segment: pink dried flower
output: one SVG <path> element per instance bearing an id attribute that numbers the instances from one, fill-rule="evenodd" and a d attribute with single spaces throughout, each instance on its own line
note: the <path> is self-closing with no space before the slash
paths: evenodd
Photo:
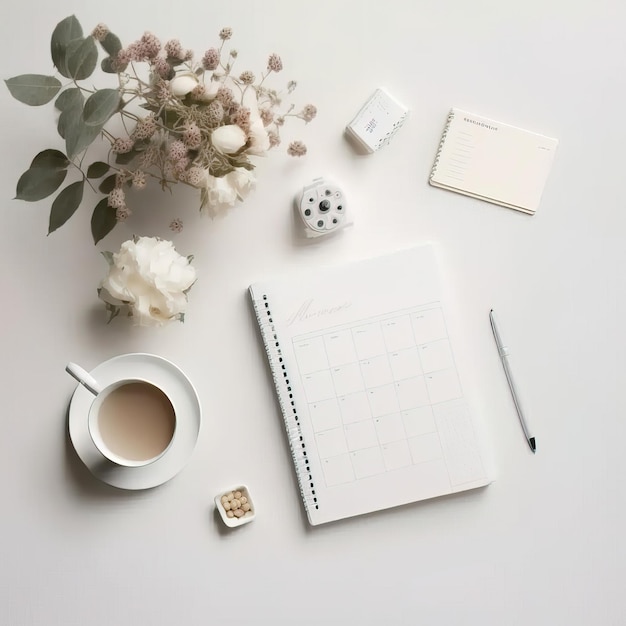
<path id="1" fill-rule="evenodd" d="M 183 51 L 182 45 L 178 39 L 173 39 L 166 42 L 164 49 L 167 56 L 170 57 L 181 60 L 183 59 L 185 54 Z"/>
<path id="2" fill-rule="evenodd" d="M 276 54 L 274 53 L 269 56 L 268 62 L 268 69 L 272 71 L 277 72 L 281 71 L 283 68 L 282 59 Z"/>
<path id="3" fill-rule="evenodd" d="M 191 90 L 190 95 L 191 97 L 197 100 L 203 100 L 205 97 L 205 87 L 203 84 L 199 83 Z"/>
<path id="4" fill-rule="evenodd" d="M 131 213 L 131 211 L 126 206 L 119 208 L 116 211 L 116 220 L 119 222 L 123 222 L 127 220 Z"/>
<path id="5" fill-rule="evenodd" d="M 185 61 L 191 61 L 193 58 L 194 54 L 193 50 L 189 49 L 186 51 L 185 51 L 183 59 Z"/>
<path id="6" fill-rule="evenodd" d="M 317 112 L 317 108 L 311 104 L 307 104 L 303 109 L 299 116 L 307 123 L 313 120 L 316 116 Z"/>
<path id="7" fill-rule="evenodd" d="M 132 178 L 132 173 L 126 170 L 121 170 L 116 174 L 115 183 L 115 187 L 120 188 L 129 180 Z"/>
<path id="8" fill-rule="evenodd" d="M 233 93 L 229 87 L 221 86 L 218 90 L 216 96 L 216 100 L 218 101 L 226 108 L 230 107 L 233 102 L 234 98 Z"/>
<path id="9" fill-rule="evenodd" d="M 255 75 L 250 71 L 245 70 L 247 71 L 245 71 L 241 73 L 239 78 L 241 82 L 247 85 L 250 85 L 254 83 L 255 79 Z"/>
<path id="10" fill-rule="evenodd" d="M 239 106 L 234 115 L 231 116 L 231 121 L 245 131 L 248 131 L 250 127 L 250 109 L 246 107 Z"/>
<path id="11" fill-rule="evenodd" d="M 130 152 L 133 148 L 134 143 L 132 139 L 128 138 L 117 138 L 113 143 L 111 148 L 113 152 L 118 154 L 122 154 Z"/>
<path id="12" fill-rule="evenodd" d="M 116 187 L 109 193 L 108 198 L 108 206 L 118 209 L 125 208 L 125 193 L 121 187 Z"/>
<path id="13" fill-rule="evenodd" d="M 206 170 L 200 167 L 195 166 L 190 168 L 187 172 L 187 182 L 194 187 L 198 187 L 203 182 L 205 178 Z"/>
<path id="14" fill-rule="evenodd" d="M 207 70 L 215 70 L 219 66 L 220 60 L 220 56 L 219 51 L 215 48 L 211 48 L 206 51 L 202 59 L 202 63 L 203 67 Z"/>
<path id="15" fill-rule="evenodd" d="M 170 229 L 174 232 L 179 233 L 182 231 L 183 227 L 183 223 L 181 219 L 179 218 L 175 218 L 170 224 Z"/>
<path id="16" fill-rule="evenodd" d="M 225 27 L 220 30 L 219 34 L 219 38 L 224 41 L 229 40 L 232 36 L 233 32 L 232 28 L 228 27 Z"/>
<path id="17" fill-rule="evenodd" d="M 163 103 L 169 101 L 172 95 L 170 88 L 170 82 L 167 80 L 160 80 L 155 87 L 155 95 L 158 100 Z"/>
<path id="18" fill-rule="evenodd" d="M 176 161 L 171 160 L 170 164 L 172 167 L 172 175 L 182 182 L 186 182 L 187 178 L 187 169 L 191 163 L 190 158 L 186 156 Z"/>
<path id="19" fill-rule="evenodd" d="M 161 56 L 158 56 L 153 59 L 151 66 L 153 72 L 163 79 L 167 79 L 171 72 L 172 72 L 172 68 L 165 58 Z"/>
<path id="20" fill-rule="evenodd" d="M 191 149 L 199 148 L 202 140 L 201 132 L 198 126 L 194 123 L 190 123 L 184 128 L 182 138 L 187 147 Z"/>
<path id="21" fill-rule="evenodd" d="M 278 126 L 283 126 L 285 122 L 285 118 L 282 116 L 280 116 L 274 119 L 275 123 Z"/>
<path id="22" fill-rule="evenodd" d="M 169 147 L 168 154 L 171 161 L 175 163 L 179 162 L 187 156 L 187 148 L 183 142 L 184 141 L 176 140 L 171 143 Z"/>
<path id="23" fill-rule="evenodd" d="M 141 39 L 141 43 L 143 44 L 146 57 L 149 59 L 151 59 L 157 56 L 161 49 L 161 44 L 158 38 L 150 32 L 145 32 Z"/>
<path id="24" fill-rule="evenodd" d="M 144 189 L 147 183 L 146 176 L 145 172 L 141 170 L 138 170 L 134 172 L 132 180 L 132 185 L 137 189 Z"/>
<path id="25" fill-rule="evenodd" d="M 290 143 L 287 151 L 289 155 L 296 157 L 304 156 L 306 154 L 307 150 L 306 146 L 303 142 L 298 140 L 299 141 L 294 141 Z"/>
<path id="26" fill-rule="evenodd" d="M 109 29 L 104 23 L 100 23 L 92 30 L 92 36 L 98 41 L 103 41 L 109 33 Z"/>
<path id="27" fill-rule="evenodd" d="M 273 148 L 279 146 L 281 141 L 279 135 L 274 131 L 270 131 L 269 130 L 268 135 L 270 146 L 270 148 Z"/>
<path id="28" fill-rule="evenodd" d="M 157 129 L 156 119 L 154 113 L 150 113 L 146 118 L 140 119 L 132 133 L 131 137 L 136 140 L 150 139 Z"/>
<path id="29" fill-rule="evenodd" d="M 273 122 L 274 118 L 274 114 L 272 110 L 270 109 L 264 109 L 260 110 L 260 117 L 265 127 L 269 125 Z"/>

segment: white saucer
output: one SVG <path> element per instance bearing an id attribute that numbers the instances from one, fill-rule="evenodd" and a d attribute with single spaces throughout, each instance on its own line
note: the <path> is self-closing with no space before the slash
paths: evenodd
<path id="1" fill-rule="evenodd" d="M 98 452 L 89 433 L 87 416 L 94 396 L 82 386 L 78 385 L 70 401 L 68 418 L 70 439 L 79 457 L 95 477 L 115 487 L 132 490 L 146 489 L 158 486 L 171 479 L 185 466 L 193 451 L 198 437 L 201 421 L 201 408 L 195 388 L 183 372 L 170 361 L 155 355 L 139 353 L 133 353 L 114 357 L 100 364 L 89 373 L 101 384 L 106 385 L 119 379 L 136 377 L 149 379 L 164 390 L 177 408 L 176 436 L 165 454 L 149 465 L 134 467 L 120 467 L 107 460 Z"/>

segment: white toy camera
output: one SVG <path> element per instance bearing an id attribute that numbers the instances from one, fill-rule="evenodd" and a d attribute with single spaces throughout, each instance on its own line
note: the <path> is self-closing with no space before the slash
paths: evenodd
<path id="1" fill-rule="evenodd" d="M 295 199 L 295 208 L 305 227 L 305 236 L 310 237 L 318 237 L 336 232 L 348 224 L 346 198 L 341 188 L 323 178 L 317 178 L 309 185 L 305 186 Z"/>

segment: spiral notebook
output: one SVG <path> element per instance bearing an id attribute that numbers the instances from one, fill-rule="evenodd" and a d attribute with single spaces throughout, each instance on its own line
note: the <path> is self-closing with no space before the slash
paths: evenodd
<path id="1" fill-rule="evenodd" d="M 453 344 L 463 338 L 458 332 L 459 315 L 446 301 L 433 248 L 431 244 L 337 267 L 317 268 L 306 274 L 256 283 L 249 288 L 286 428 L 302 498 L 310 523 L 314 525 L 487 485 L 492 479 L 479 427 L 464 389 L 463 377 Z"/>
<path id="2" fill-rule="evenodd" d="M 536 213 L 552 164 L 558 144 L 556 139 L 477 115 L 454 107 L 449 113 L 428 182 L 432 185 L 530 214 Z"/>

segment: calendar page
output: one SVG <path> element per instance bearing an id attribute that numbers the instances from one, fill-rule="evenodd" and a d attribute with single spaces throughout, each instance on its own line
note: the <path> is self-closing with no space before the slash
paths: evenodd
<path id="1" fill-rule="evenodd" d="M 321 271 L 306 279 L 260 286 L 261 301 L 272 330 L 269 346 L 277 354 L 275 377 L 296 466 L 310 522 L 320 523 L 480 486 L 490 482 L 473 417 L 457 366 L 432 245 L 384 257 Z"/>

